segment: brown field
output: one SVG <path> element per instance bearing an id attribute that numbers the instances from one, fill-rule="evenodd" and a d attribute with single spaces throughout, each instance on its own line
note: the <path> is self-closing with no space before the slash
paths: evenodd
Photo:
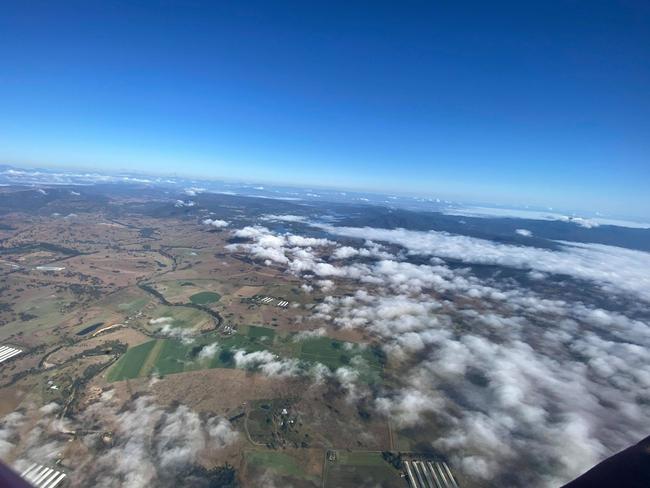
<path id="1" fill-rule="evenodd" d="M 136 330 L 125 328 L 118 328 L 94 337 L 90 337 L 86 340 L 82 340 L 73 345 L 62 348 L 47 357 L 47 362 L 52 365 L 61 364 L 68 360 L 72 357 L 85 351 L 100 346 L 104 345 L 110 342 L 117 341 L 126 344 L 130 347 L 140 344 L 149 340 L 149 337 Z"/>
<path id="2" fill-rule="evenodd" d="M 3 388 L 0 388 L 0 416 L 5 416 L 18 408 L 27 395 L 32 385 L 29 385 L 30 381 L 23 381 L 19 384 Z M 31 379 L 31 383 L 35 380 Z"/>
<path id="3" fill-rule="evenodd" d="M 209 369 L 205 370 L 169 375 L 160 380 L 152 381 L 148 378 L 140 378 L 132 380 L 111 383 L 120 398 L 126 398 L 136 392 L 146 392 L 155 396 L 159 402 L 164 405 L 176 402 L 181 402 L 200 412 L 207 412 L 226 415 L 242 407 L 242 403 L 253 400 L 275 398 L 291 395 L 296 388 L 305 387 L 300 380 L 290 380 L 275 378 L 270 378 L 261 374 L 253 373 L 238 369 Z M 95 385 L 102 387 L 106 385 L 99 377 Z"/>
<path id="4" fill-rule="evenodd" d="M 315 384 L 307 377 L 273 377 L 240 369 L 210 369 L 168 375 L 161 379 L 141 378 L 107 384 L 106 369 L 99 370 L 116 359 L 114 353 L 84 356 L 84 352 L 116 341 L 133 348 L 160 334 L 160 326 L 150 323 L 151 319 L 170 316 L 196 335 L 212 329 L 219 320 L 200 308 L 187 306 L 192 295 L 205 291 L 219 293 L 219 301 L 205 305 L 223 318 L 223 323 L 246 332 L 248 325 L 261 325 L 282 335 L 324 327 L 322 321 L 310 319 L 316 302 L 327 294 L 317 289 L 308 294 L 301 290 L 299 280 L 278 268 L 250 262 L 248 257 L 227 251 L 229 232 L 207 232 L 198 215 L 178 215 L 155 218 L 133 211 L 115 212 L 101 205 L 94 211 L 55 215 L 45 209 L 40 213 L 8 213 L 1 217 L 14 230 L 0 230 L 0 247 L 12 250 L 0 259 L 3 286 L 0 290 L 0 315 L 0 342 L 24 348 L 26 353 L 0 365 L 0 416 L 19 408 L 32 410 L 52 401 L 71 405 L 71 416 L 96 400 L 103 390 L 113 390 L 117 405 L 123 405 L 138 394 L 152 395 L 161 406 L 183 404 L 196 412 L 233 418 L 233 427 L 241 434 L 237 442 L 226 449 L 213 449 L 202 453 L 199 462 L 207 468 L 228 463 L 237 468 L 242 486 L 261 486 L 259 480 L 267 471 L 260 460 L 273 459 L 274 452 L 287 462 L 289 472 L 298 466 L 300 473 L 270 473 L 277 486 L 321 487 L 326 449 L 385 450 L 392 444 L 386 419 L 375 416 L 361 418 L 356 401 L 331 384 Z M 273 450 L 250 437 L 246 426 L 251 412 L 262 402 L 290 402 L 299 438 L 284 440 Z M 81 435 L 66 444 L 62 465 L 72 469 L 76 460 L 93 454 Z M 358 329 L 335 329 L 325 328 L 326 336 L 343 341 L 365 343 L 372 339 Z M 288 309 L 250 302 L 256 294 L 290 301 Z M 96 330 L 119 323 L 124 326 L 93 336 L 94 331 L 78 336 L 81 330 L 101 322 Z M 151 197 L 117 197 L 113 204 L 151 203 Z M 341 295 L 355 291 L 337 282 L 335 291 Z M 247 462 L 252 453 L 258 453 L 259 466 Z M 62 267 L 60 271 L 36 270 L 37 266 Z M 162 298 L 146 290 L 145 283 L 161 294 Z M 408 436 L 396 436 L 406 446 Z"/>

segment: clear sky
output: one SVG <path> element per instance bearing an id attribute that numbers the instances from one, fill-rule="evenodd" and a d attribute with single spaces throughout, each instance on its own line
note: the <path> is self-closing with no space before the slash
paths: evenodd
<path id="1" fill-rule="evenodd" d="M 650 208 L 650 3 L 646 1 L 566 1 L 460 2 L 456 1 L 236 2 L 53 1 L 5 0 L 0 13 L 0 161 L 6 164 L 124 169 L 267 182 L 303 184 L 462 197 L 499 203 L 530 203 L 648 217 Z"/>

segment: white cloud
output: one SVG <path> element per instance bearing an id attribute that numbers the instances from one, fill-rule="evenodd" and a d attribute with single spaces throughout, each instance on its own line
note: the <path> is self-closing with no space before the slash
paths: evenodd
<path id="1" fill-rule="evenodd" d="M 632 443 L 638 431 L 650 421 L 650 415 L 642 406 L 650 400 L 650 367 L 645 359 L 650 352 L 650 327 L 642 320 L 629 318 L 624 314 L 587 305 L 538 295 L 511 279 L 479 278 L 470 267 L 447 266 L 441 257 L 470 264 L 486 264 L 522 268 L 532 280 L 542 281 L 552 274 L 567 274 L 599 284 L 604 291 L 632 292 L 637 296 L 650 296 L 650 287 L 642 270 L 648 269 L 648 253 L 592 244 L 560 243 L 560 250 L 508 245 L 440 232 L 325 227 L 328 231 L 348 237 L 388 242 L 405 247 L 408 252 L 368 262 L 353 260 L 372 244 L 357 248 L 332 244 L 294 249 L 284 235 L 277 235 L 265 228 L 246 231 L 254 241 L 239 249 L 253 254 L 261 252 L 256 246 L 275 250 L 283 257 L 285 270 L 308 280 L 310 287 L 324 284 L 325 291 L 335 289 L 334 277 L 345 286 L 358 288 L 352 296 L 327 297 L 315 306 L 312 320 L 337 328 L 356 328 L 377 339 L 398 369 L 401 384 L 373 393 L 374 406 L 398 425 L 426 429 L 429 423 L 436 425 L 435 448 L 446 453 L 463 474 L 495 483 L 512 484 L 507 472 L 522 486 L 561 485 L 607 455 Z M 350 399 L 372 394 L 360 388 L 351 371 L 329 372 L 312 368 L 314 380 L 337 379 Z M 269 353 L 250 357 L 254 368 L 278 360 Z M 334 260 L 345 257 L 351 261 L 328 261 L 328 250 Z M 637 307 L 650 313 L 642 302 Z"/>
<path id="2" fill-rule="evenodd" d="M 218 343 L 215 342 L 204 346 L 201 350 L 198 355 L 198 360 L 210 360 L 220 351 L 220 347 Z"/>
<path id="3" fill-rule="evenodd" d="M 180 340 L 186 343 L 192 342 L 193 331 L 189 328 L 174 326 L 172 323 L 167 322 L 163 323 L 161 328 L 158 332 L 163 335 L 176 339 Z"/>
<path id="4" fill-rule="evenodd" d="M 471 206 L 462 208 L 445 208 L 442 212 L 448 215 L 458 215 L 482 218 L 491 218 L 498 217 L 556 221 L 568 222 L 587 228 L 597 227 L 600 225 L 609 225 L 632 228 L 640 228 L 645 229 L 650 228 L 650 223 L 612 218 L 606 218 L 599 216 L 588 218 L 576 216 L 571 216 L 555 212 L 551 210 L 545 211 L 526 209 L 510 209 L 487 207 Z"/>
<path id="5" fill-rule="evenodd" d="M 359 254 L 359 250 L 350 246 L 342 246 L 344 247 L 337 248 L 332 255 L 336 259 L 346 259 L 357 256 Z"/>
<path id="6" fill-rule="evenodd" d="M 492 480 L 511 470 L 531 452 L 542 464 L 558 464 L 552 476 L 529 469 L 521 475 L 546 481 L 542 484 L 559 485 L 577 475 L 607 455 L 633 442 L 638 429 L 650 420 L 650 413 L 644 412 L 638 398 L 650 398 L 650 367 L 644 359 L 650 351 L 649 326 L 612 312 L 561 302 L 539 304 L 552 313 L 545 322 L 535 323 L 540 313 L 532 307 L 535 297 L 521 292 L 513 296 L 514 302 L 498 302 L 502 313 L 462 309 L 457 305 L 432 302 L 426 295 L 374 296 L 359 290 L 354 297 L 330 297 L 317 307 L 318 317 L 339 326 L 365 329 L 382 338 L 385 350 L 398 359 L 421 358 L 401 375 L 404 384 L 396 391 L 381 395 L 375 401 L 377 408 L 399 425 L 412 426 L 427 422 L 432 414 L 440 428 L 434 447 L 451 455 L 455 465 L 465 467 L 466 474 Z M 624 341 L 634 340 L 635 344 L 604 339 L 598 335 L 599 329 Z M 530 317 L 502 315 L 509 307 L 518 313 L 529 309 Z"/>
<path id="7" fill-rule="evenodd" d="M 203 219 L 202 224 L 210 226 L 217 228 L 224 228 L 229 226 L 230 225 L 227 221 L 219 219 Z"/>
<path id="8" fill-rule="evenodd" d="M 0 459 L 6 459 L 15 446 L 19 439 L 19 432 L 24 423 L 24 417 L 22 413 L 18 412 L 12 412 L 3 418 L 0 422 Z"/>
<path id="9" fill-rule="evenodd" d="M 152 325 L 166 324 L 167 323 L 173 322 L 173 317 L 165 316 L 149 320 L 149 323 Z"/>
<path id="10" fill-rule="evenodd" d="M 301 372 L 300 366 L 298 361 L 294 359 L 282 359 L 270 352 L 265 350 L 248 352 L 241 350 L 237 350 L 234 356 L 235 364 L 239 368 L 258 370 L 269 376 L 294 376 Z"/>
<path id="11" fill-rule="evenodd" d="M 313 330 L 304 330 L 297 333 L 293 335 L 292 339 L 297 342 L 325 336 L 326 332 L 325 328 L 321 327 Z"/>
<path id="12" fill-rule="evenodd" d="M 307 221 L 307 218 L 303 216 L 289 214 L 285 215 L 267 214 L 260 218 L 263 220 L 273 221 L 294 222 L 298 222 L 302 223 Z"/>
<path id="13" fill-rule="evenodd" d="M 490 264 L 525 269 L 531 269 L 539 272 L 566 275 L 594 282 L 611 292 L 633 293 L 644 300 L 650 301 L 650 275 L 647 271 L 650 267 L 650 253 L 600 244 L 590 244 L 566 242 L 560 242 L 561 249 L 557 251 L 526 246 L 507 245 L 483 239 L 434 231 L 413 231 L 402 229 L 389 229 L 340 227 L 321 225 L 320 227 L 335 235 L 339 235 L 385 241 L 403 246 L 412 254 L 428 255 L 458 260 L 473 264 Z"/>
<path id="14" fill-rule="evenodd" d="M 183 405 L 172 408 L 164 408 L 156 404 L 151 397 L 143 396 L 129 402 L 121 408 L 110 396 L 101 395 L 103 399 L 89 405 L 72 420 L 61 421 L 53 408 L 48 408 L 30 412 L 28 417 L 41 416 L 20 439 L 20 445 L 11 444 L 8 448 L 20 457 L 14 466 L 19 470 L 28 467 L 32 462 L 45 463 L 55 462 L 57 456 L 67 448 L 67 437 L 60 432 L 76 431 L 83 432 L 83 441 L 88 446 L 99 445 L 100 449 L 78 450 L 70 463 L 65 463 L 71 486 L 93 486 L 103 488 L 163 486 L 171 486 L 179 475 L 198 463 L 201 455 L 207 449 L 225 449 L 238 441 L 239 435 L 227 419 L 216 416 L 202 416 Z M 0 450 L 8 443 L 3 444 L 3 435 L 10 426 L 14 434 L 9 439 L 18 439 L 15 434 L 23 427 L 26 418 L 21 414 L 12 414 L 0 421 Z M 94 432 L 112 431 L 112 443 L 107 447 Z"/>
<path id="15" fill-rule="evenodd" d="M 176 203 L 175 201 L 174 206 L 178 208 L 187 207 L 192 207 L 196 206 L 196 203 L 194 201 L 190 200 L 185 201 L 181 200 L 176 200 Z"/>
<path id="16" fill-rule="evenodd" d="M 193 197 L 197 195 L 206 191 L 204 188 L 195 187 L 191 187 L 184 190 L 184 193 L 189 196 Z"/>

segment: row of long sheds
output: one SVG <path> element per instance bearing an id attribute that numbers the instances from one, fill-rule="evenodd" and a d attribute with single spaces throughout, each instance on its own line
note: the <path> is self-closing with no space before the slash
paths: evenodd
<path id="1" fill-rule="evenodd" d="M 52 468 L 34 463 L 27 469 L 21 473 L 21 477 L 37 488 L 57 488 L 64 482 L 67 475 L 64 473 Z"/>
<path id="2" fill-rule="evenodd" d="M 1 363 L 10 359 L 16 356 L 22 352 L 22 350 L 10 346 L 0 345 L 0 363 Z"/>
<path id="3" fill-rule="evenodd" d="M 418 461 L 404 461 L 404 468 L 407 479 L 411 488 L 459 488 L 457 483 L 450 469 L 446 462 Z"/>

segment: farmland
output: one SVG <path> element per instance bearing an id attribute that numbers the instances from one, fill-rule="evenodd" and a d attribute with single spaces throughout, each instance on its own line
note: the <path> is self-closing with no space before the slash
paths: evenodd
<path id="1" fill-rule="evenodd" d="M 367 414 L 368 407 L 341 385 L 344 378 L 353 377 L 361 388 L 382 388 L 387 367 L 380 350 L 365 333 L 352 329 L 324 328 L 324 322 L 310 318 L 323 292 L 305 293 L 296 277 L 272 266 L 262 266 L 228 250 L 230 233 L 206 231 L 198 214 L 176 210 L 162 191 L 154 198 L 137 194 L 112 198 L 110 205 L 99 203 L 88 212 L 52 212 L 7 214 L 0 271 L 5 281 L 0 290 L 0 344 L 10 344 L 23 352 L 2 365 L 0 372 L 0 410 L 5 414 L 16 409 L 26 413 L 25 429 L 41 422 L 42 408 L 56 410 L 56 416 L 72 427 L 83 424 L 101 403 L 105 415 L 82 427 L 61 450 L 61 469 L 73 473 L 78 459 L 91 464 L 102 451 L 120 443 L 117 425 L 103 418 L 129 411 L 139 399 L 146 398 L 169 414 L 181 405 L 205 418 L 224 418 L 237 437 L 226 449 L 211 447 L 201 454 L 194 472 L 230 464 L 242 486 L 264 486 L 258 480 L 269 476 L 277 485 L 307 488 L 322 486 L 325 455 L 328 449 L 374 449 L 390 443 L 385 418 Z M 247 208 L 226 200 L 210 211 L 229 211 L 243 223 L 250 218 Z M 60 206 L 71 205 L 63 191 Z M 97 444 L 97 434 L 110 439 Z M 258 297 L 273 297 L 264 303 Z"/>
<path id="2" fill-rule="evenodd" d="M 246 463 L 249 470 L 249 474 L 254 476 L 255 471 L 262 472 L 270 470 L 278 480 L 282 480 L 288 486 L 315 487 L 320 486 L 320 477 L 319 462 L 320 452 L 308 456 L 304 456 L 305 452 L 288 451 L 289 453 L 274 451 L 250 451 L 246 453 Z"/>
<path id="3" fill-rule="evenodd" d="M 219 294 L 213 292 L 209 292 L 205 291 L 206 292 L 201 292 L 194 294 L 190 296 L 190 301 L 195 304 L 203 305 L 216 302 L 219 300 L 220 296 Z"/>
<path id="4" fill-rule="evenodd" d="M 368 382 L 380 380 L 381 366 L 377 359 L 366 349 L 351 343 L 346 343 L 325 338 L 312 339 L 302 342 L 296 342 L 291 335 L 278 335 L 273 329 L 257 326 L 243 326 L 240 331 L 224 336 L 215 332 L 184 339 L 156 339 L 129 349 L 110 370 L 107 375 L 107 381 L 117 381 L 152 375 L 167 375 L 208 368 L 236 368 L 234 358 L 236 351 L 251 352 L 268 350 L 279 358 L 297 359 L 305 371 L 313 364 L 323 364 L 333 371 L 341 367 L 356 368 Z M 210 350 L 214 351 L 207 357 L 204 352 Z"/>
<path id="5" fill-rule="evenodd" d="M 385 488 L 403 488 L 406 484 L 400 476 L 400 472 L 383 459 L 380 452 L 348 451 L 339 450 L 328 453 L 328 459 L 326 463 L 325 488 L 337 488 L 343 486 L 375 486 Z"/>

